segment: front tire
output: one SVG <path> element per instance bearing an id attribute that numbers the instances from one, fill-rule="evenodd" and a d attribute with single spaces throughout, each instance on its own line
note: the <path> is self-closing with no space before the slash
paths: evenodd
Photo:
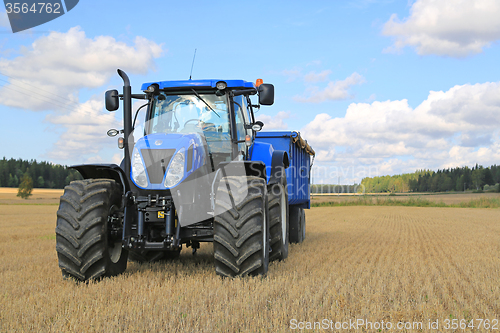
<path id="1" fill-rule="evenodd" d="M 126 268 L 127 263 L 128 251 L 122 248 L 120 233 L 116 232 L 112 235 L 112 226 L 119 227 L 122 222 L 123 215 L 119 210 L 121 202 L 121 189 L 114 180 L 106 179 L 89 179 L 85 180 L 74 181 L 65 187 L 64 193 L 60 200 L 60 205 L 57 213 L 56 240 L 56 249 L 58 254 L 59 264 L 64 277 L 71 277 L 81 281 L 95 280 L 104 277 L 114 276 L 122 273 Z"/>
<path id="2" fill-rule="evenodd" d="M 264 179 L 252 176 L 228 176 L 221 179 L 216 195 L 214 227 L 214 254 L 216 273 L 221 276 L 230 277 L 252 275 L 264 275 L 268 272 L 269 256 L 269 233 L 267 219 L 267 196 L 266 183 Z"/>

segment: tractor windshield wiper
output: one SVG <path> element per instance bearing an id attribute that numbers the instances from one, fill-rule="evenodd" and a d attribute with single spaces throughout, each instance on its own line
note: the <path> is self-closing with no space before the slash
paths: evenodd
<path id="1" fill-rule="evenodd" d="M 191 89 L 193 92 L 197 97 L 199 99 L 212 111 L 220 118 L 220 116 L 206 101 L 193 89 Z"/>

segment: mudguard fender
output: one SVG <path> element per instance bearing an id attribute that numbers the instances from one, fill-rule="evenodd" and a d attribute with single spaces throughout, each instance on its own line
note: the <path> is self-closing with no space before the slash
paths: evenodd
<path id="1" fill-rule="evenodd" d="M 84 179 L 97 179 L 101 178 L 112 179 L 119 183 L 123 190 L 124 194 L 130 190 L 125 173 L 118 165 L 114 164 L 87 164 L 85 165 L 78 165 L 70 166 L 69 168 L 77 170 L 81 174 Z"/>
<path id="2" fill-rule="evenodd" d="M 254 176 L 266 179 L 266 165 L 261 161 L 232 161 L 230 162 L 223 162 L 219 164 L 218 168 L 222 169 L 222 176 Z"/>
<path id="3" fill-rule="evenodd" d="M 270 176 L 268 184 L 280 183 L 282 177 L 285 173 L 285 169 L 289 167 L 290 162 L 289 160 L 288 153 L 284 151 L 278 150 L 274 150 L 271 161 L 271 165 Z"/>

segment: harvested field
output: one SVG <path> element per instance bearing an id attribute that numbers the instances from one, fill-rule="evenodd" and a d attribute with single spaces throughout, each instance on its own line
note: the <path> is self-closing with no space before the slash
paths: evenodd
<path id="1" fill-rule="evenodd" d="M 59 198 L 63 193 L 63 189 L 33 189 L 32 196 L 29 197 L 29 199 L 23 199 L 16 196 L 18 192 L 18 188 L 10 188 L 0 187 L 0 204 L 50 204 L 59 205 Z"/>
<path id="2" fill-rule="evenodd" d="M 482 198 L 488 199 L 493 198 L 500 199 L 500 193 L 478 193 L 467 192 L 463 193 L 453 193 L 449 194 L 437 193 L 422 193 L 398 194 L 395 196 L 390 196 L 387 194 L 372 194 L 365 196 L 369 198 L 384 200 L 407 200 L 410 198 L 419 198 L 437 203 L 441 202 L 448 205 L 461 203 Z M 16 196 L 18 188 L 10 188 L 0 187 L 0 204 L 50 204 L 59 205 L 59 198 L 63 193 L 63 189 L 34 189 L 31 197 L 26 200 Z M 364 196 L 341 194 L 340 196 L 336 195 L 312 195 L 312 203 L 333 202 L 338 202 L 355 201 Z"/>
<path id="3" fill-rule="evenodd" d="M 459 204 L 463 202 L 467 202 L 481 198 L 491 199 L 490 198 L 500 199 L 500 193 L 478 193 L 467 192 L 463 193 L 454 193 L 448 194 L 440 193 L 436 194 L 432 193 L 422 193 L 402 194 L 398 194 L 394 196 L 390 196 L 386 194 L 371 194 L 366 196 L 360 195 L 312 195 L 312 203 L 333 202 L 338 202 L 355 201 L 361 198 L 371 198 L 374 200 L 399 200 L 403 201 L 408 200 L 411 198 L 418 198 L 437 203 L 442 203 L 449 205 Z"/>
<path id="4" fill-rule="evenodd" d="M 63 280 L 57 264 L 54 229 L 57 206 L 43 205 L 0 205 L 0 299 L 0 331 L 74 332 L 101 331 L 224 332 L 275 332 L 290 331 L 291 322 L 300 325 L 325 319 L 340 323 L 361 319 L 373 322 L 397 322 L 422 323 L 422 329 L 404 329 L 399 331 L 445 331 L 445 319 L 480 319 L 499 320 L 500 309 L 500 209 L 389 207 L 360 206 L 356 207 L 314 208 L 307 212 L 307 239 L 302 245 L 291 245 L 289 258 L 285 262 L 271 263 L 267 278 L 221 279 L 214 274 L 211 244 L 204 244 L 196 256 L 184 250 L 179 261 L 140 265 L 131 262 L 125 274 L 96 283 L 80 284 Z M 429 320 L 439 320 L 439 330 L 428 329 Z"/>

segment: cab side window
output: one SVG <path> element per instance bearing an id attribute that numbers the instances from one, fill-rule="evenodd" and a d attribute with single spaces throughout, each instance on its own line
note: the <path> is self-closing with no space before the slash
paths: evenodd
<path id="1" fill-rule="evenodd" d="M 246 131 L 245 126 L 246 121 L 243 110 L 243 100 L 242 96 L 238 96 L 234 97 L 234 111 L 237 130 L 237 136 L 238 140 L 244 140 L 246 135 Z"/>
<path id="2" fill-rule="evenodd" d="M 249 124 L 246 110 L 245 99 L 241 96 L 236 96 L 233 100 L 235 119 L 237 131 L 237 137 L 238 141 L 243 141 L 238 144 L 238 150 L 244 153 L 246 150 L 245 139 L 248 130 L 245 128 L 245 124 Z"/>
<path id="3" fill-rule="evenodd" d="M 243 105 L 242 103 L 243 110 L 243 114 L 245 119 L 245 123 L 249 125 L 250 124 L 253 122 L 252 119 L 249 106 L 248 105 L 247 100 L 246 98 L 242 98 L 243 100 Z M 247 128 L 245 133 L 251 136 L 252 136 L 253 132 L 251 128 Z"/>

